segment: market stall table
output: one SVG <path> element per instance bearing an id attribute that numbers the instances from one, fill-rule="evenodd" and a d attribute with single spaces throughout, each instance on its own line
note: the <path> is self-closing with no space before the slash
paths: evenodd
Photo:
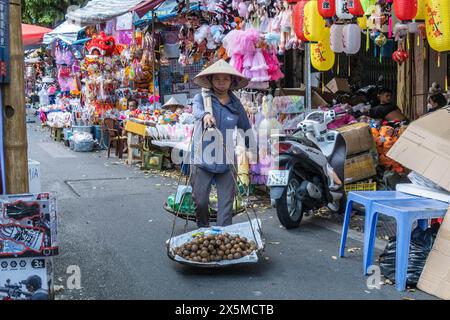
<path id="1" fill-rule="evenodd" d="M 135 150 L 139 150 L 142 156 L 143 148 L 143 143 L 133 143 L 135 137 L 137 137 L 141 140 L 147 138 L 147 126 L 155 126 L 155 123 L 151 122 L 147 122 L 131 119 L 126 122 L 125 126 L 125 130 L 127 134 L 128 153 L 128 157 L 126 161 L 127 165 L 132 165 L 134 159 L 133 154 Z M 143 157 L 140 157 L 141 162 Z"/>

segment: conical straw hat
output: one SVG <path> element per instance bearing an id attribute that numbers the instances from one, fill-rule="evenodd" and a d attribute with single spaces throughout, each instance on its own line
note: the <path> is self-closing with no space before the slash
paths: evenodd
<path id="1" fill-rule="evenodd" d="M 246 78 L 232 66 L 225 61 L 226 60 L 221 59 L 197 75 L 194 80 L 194 83 L 203 88 L 211 89 L 212 85 L 210 80 L 210 76 L 217 74 L 228 74 L 232 76 L 234 80 L 231 86 L 230 90 L 236 90 L 241 89 L 247 86 L 250 81 Z"/>
<path id="2" fill-rule="evenodd" d="M 164 108 L 175 107 L 185 107 L 184 105 L 176 100 L 176 98 L 172 97 L 169 101 L 162 106 L 163 110 Z"/>

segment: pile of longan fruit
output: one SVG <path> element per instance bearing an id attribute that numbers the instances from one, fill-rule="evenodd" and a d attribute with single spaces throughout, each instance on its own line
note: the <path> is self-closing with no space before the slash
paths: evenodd
<path id="1" fill-rule="evenodd" d="M 193 239 L 192 241 L 181 246 L 175 249 L 177 255 L 191 261 L 201 263 L 217 262 L 225 260 L 236 260 L 251 254 L 257 249 L 256 243 L 253 241 L 248 241 L 247 238 L 236 235 L 232 235 L 225 233 L 226 234 L 201 236 Z"/>

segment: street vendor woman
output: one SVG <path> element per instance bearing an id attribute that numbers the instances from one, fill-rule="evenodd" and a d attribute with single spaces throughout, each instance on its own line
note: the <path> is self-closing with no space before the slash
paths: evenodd
<path id="1" fill-rule="evenodd" d="M 218 198 L 217 226 L 228 226 L 232 224 L 232 217 L 233 205 L 236 194 L 236 173 L 233 168 L 235 150 L 233 142 L 226 139 L 230 136 L 230 130 L 234 132 L 236 128 L 248 133 L 251 128 L 250 122 L 241 102 L 232 91 L 244 88 L 248 85 L 249 81 L 224 60 L 220 60 L 199 74 L 194 80 L 196 84 L 204 89 L 203 93 L 196 95 L 193 101 L 193 113 L 197 122 L 194 132 L 192 154 L 193 161 L 191 183 L 193 190 L 193 198 L 196 205 L 196 215 L 198 227 L 209 227 L 209 202 L 212 182 L 216 183 Z M 246 146 L 254 145 L 254 139 L 252 135 L 247 135 Z"/>

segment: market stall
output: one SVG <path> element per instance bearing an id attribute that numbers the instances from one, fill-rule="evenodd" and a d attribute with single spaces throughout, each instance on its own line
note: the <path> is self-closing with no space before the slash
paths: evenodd
<path id="1" fill-rule="evenodd" d="M 52 31 L 51 29 L 27 24 L 22 24 L 22 40 L 24 47 L 27 47 L 39 45 L 42 43 L 44 35 Z"/>

